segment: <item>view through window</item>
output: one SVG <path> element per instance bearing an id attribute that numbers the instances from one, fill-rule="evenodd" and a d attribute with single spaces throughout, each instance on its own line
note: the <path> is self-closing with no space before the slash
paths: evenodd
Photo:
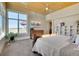
<path id="1" fill-rule="evenodd" d="M 0 35 L 2 31 L 2 16 L 0 14 Z"/>
<path id="2" fill-rule="evenodd" d="M 11 11 L 8 11 L 8 15 L 9 25 L 9 32 L 20 33 L 27 33 L 27 15 L 25 14 L 15 12 Z"/>
<path id="3" fill-rule="evenodd" d="M 3 28 L 3 19 L 4 21 L 3 17 L 3 13 L 4 9 L 3 10 L 3 5 L 4 4 L 0 3 L 0 36 L 2 34 L 4 29 Z"/>

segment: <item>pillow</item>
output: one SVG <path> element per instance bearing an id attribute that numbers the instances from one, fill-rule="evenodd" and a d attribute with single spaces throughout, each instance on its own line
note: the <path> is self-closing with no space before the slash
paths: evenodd
<path id="1" fill-rule="evenodd" d="M 42 37 L 50 37 L 50 34 L 44 34 L 46 35 L 42 35 Z"/>
<path id="2" fill-rule="evenodd" d="M 42 37 L 47 37 L 56 36 L 56 34 L 44 34 L 46 35 L 42 35 Z"/>

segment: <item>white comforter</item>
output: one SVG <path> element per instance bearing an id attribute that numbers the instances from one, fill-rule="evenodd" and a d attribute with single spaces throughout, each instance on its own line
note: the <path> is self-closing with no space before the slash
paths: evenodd
<path id="1" fill-rule="evenodd" d="M 70 44 L 66 46 L 60 50 L 60 56 L 79 56 L 79 47 L 75 44 Z"/>
<path id="2" fill-rule="evenodd" d="M 60 50 L 62 49 L 66 46 L 70 44 L 70 40 L 69 42 L 70 38 L 66 36 L 51 36 L 53 37 L 49 37 L 39 38 L 35 44 L 32 50 L 33 51 L 38 51 L 36 52 L 40 53 L 45 56 L 58 56 L 63 54 L 59 54 L 62 53 L 64 52 Z"/>

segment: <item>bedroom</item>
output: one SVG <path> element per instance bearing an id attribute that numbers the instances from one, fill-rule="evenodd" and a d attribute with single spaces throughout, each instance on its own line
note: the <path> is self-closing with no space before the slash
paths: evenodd
<path id="1" fill-rule="evenodd" d="M 23 56 L 21 55 L 26 56 L 35 56 L 33 52 L 37 52 L 36 56 L 37 55 L 40 54 L 44 56 L 65 56 L 69 55 L 68 56 L 72 55 L 76 56 L 78 55 L 79 57 L 79 49 L 78 51 L 79 47 L 78 46 L 79 42 L 78 37 L 79 39 L 79 3 L 77 2 L 6 2 L 2 3 L 1 1 L 0 5 L 1 7 L 0 13 L 1 11 L 0 16 L 1 14 L 0 20 L 1 24 L 0 22 L 0 36 L 1 34 L 0 38 L 2 41 L 2 37 L 4 39 L 5 34 L 8 33 L 12 32 L 13 33 L 17 33 L 18 35 L 19 36 L 15 37 L 15 42 L 10 42 L 8 43 L 9 47 L 6 49 L 5 50 L 3 54 L 2 53 L 3 57 L 5 55 L 11 56 L 14 55 L 14 56 L 16 55 Z M 2 44 L 1 47 L 5 44 L 4 43 L 0 43 Z M 24 50 L 23 52 L 20 50 Z M 20 48 L 18 49 L 17 49 L 18 47 Z M 33 42 L 33 47 L 32 45 Z M 28 48 L 29 47 L 30 45 L 30 48 Z M 65 50 L 66 52 L 63 51 Z M 22 46 L 20 47 L 18 46 Z M 29 49 L 29 51 L 27 50 Z M 26 43 L 27 41 L 27 44 Z M 27 48 L 26 47 L 27 45 Z M 28 54 L 27 52 L 28 51 Z"/>

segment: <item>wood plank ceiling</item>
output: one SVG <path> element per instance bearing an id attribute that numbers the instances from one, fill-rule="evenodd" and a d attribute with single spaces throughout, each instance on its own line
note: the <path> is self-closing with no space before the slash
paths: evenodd
<path id="1" fill-rule="evenodd" d="M 66 7 L 79 3 L 77 2 L 7 2 L 6 4 L 8 9 L 13 9 L 19 11 L 27 12 L 31 12 L 31 11 L 43 14 L 47 14 L 61 9 Z M 46 9 L 46 8 L 48 8 L 47 12 Z"/>

